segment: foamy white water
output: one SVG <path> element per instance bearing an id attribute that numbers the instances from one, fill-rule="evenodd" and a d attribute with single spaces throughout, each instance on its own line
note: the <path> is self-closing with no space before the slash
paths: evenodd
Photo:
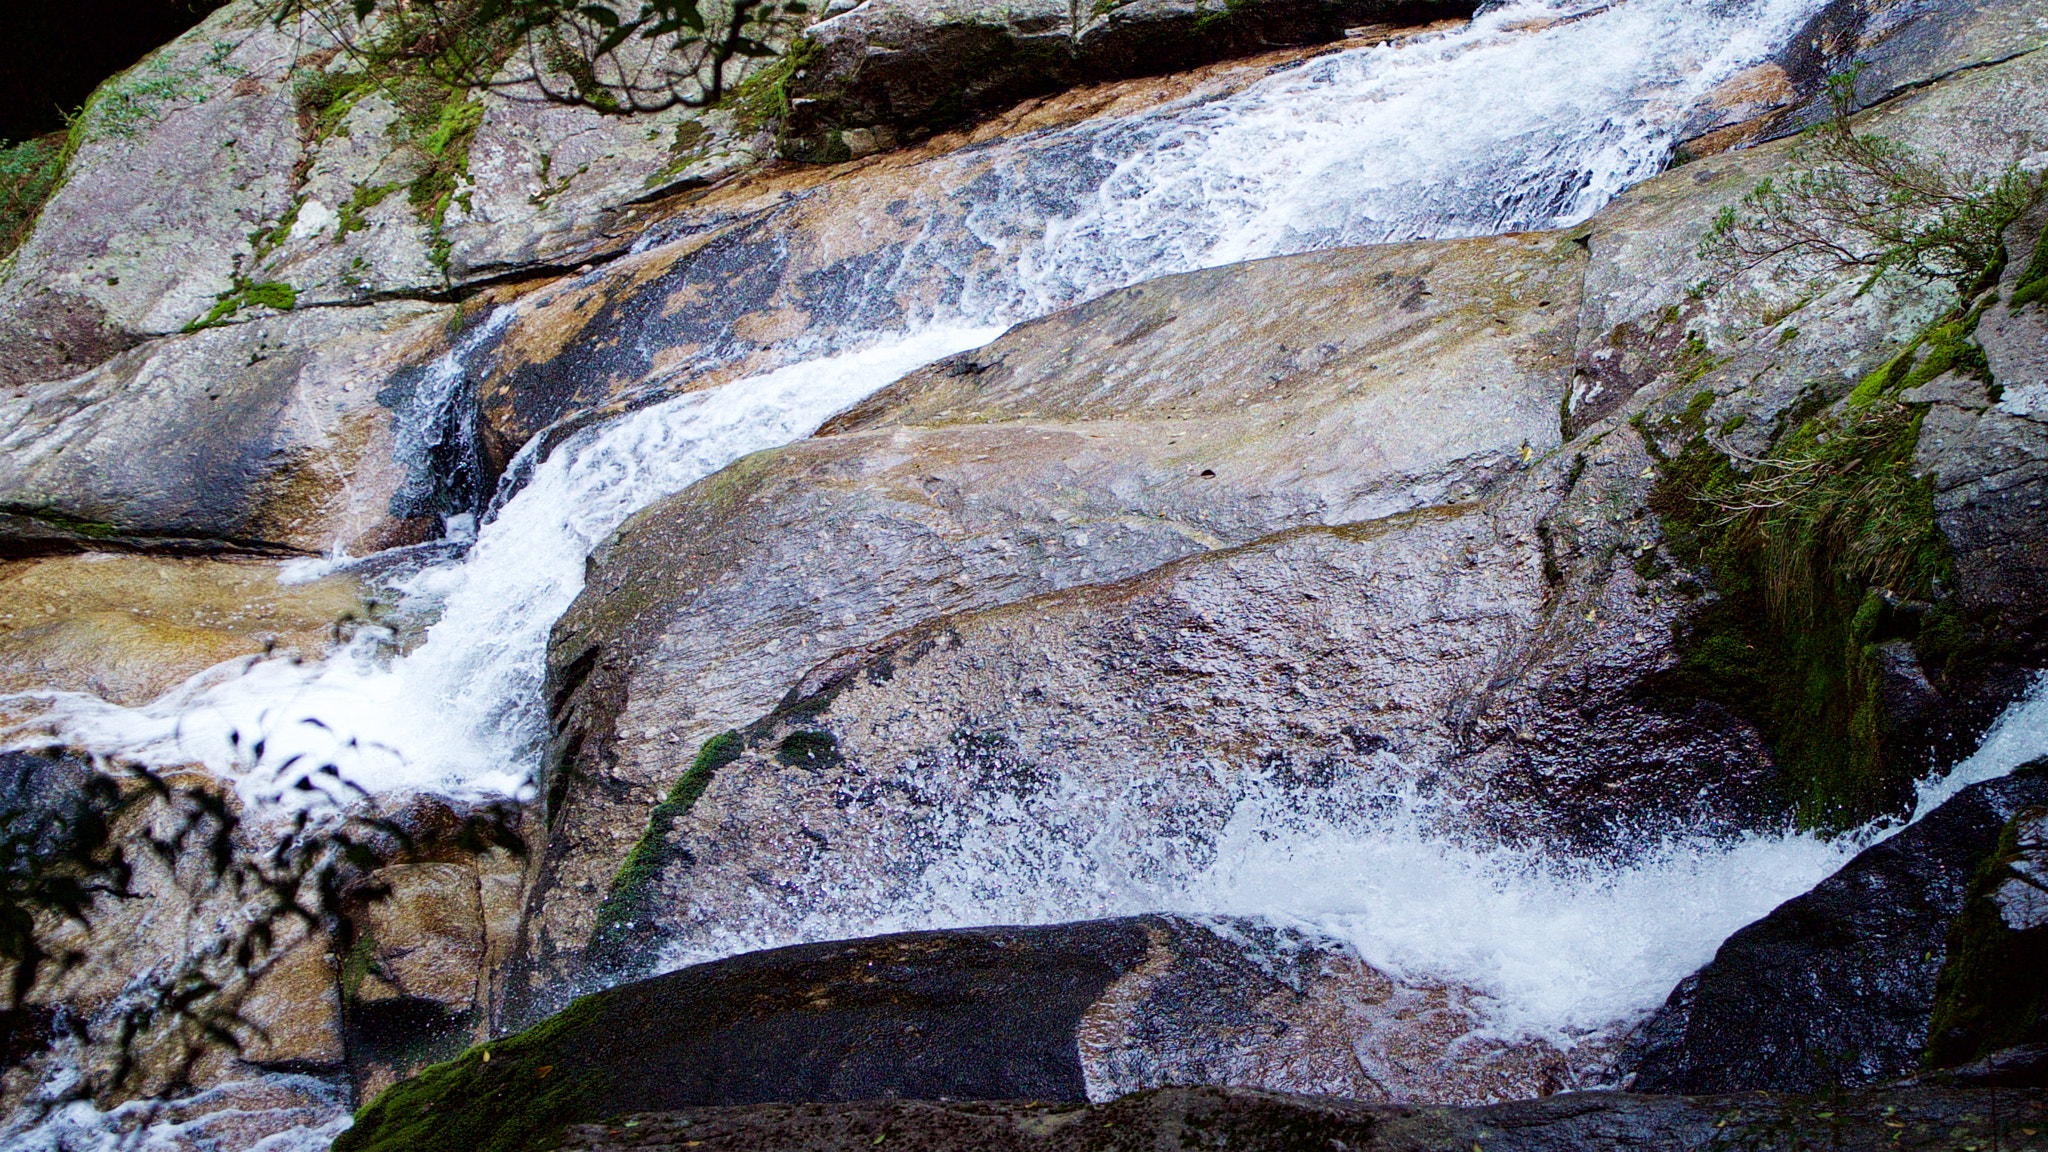
<path id="1" fill-rule="evenodd" d="M 257 1079 L 219 1085 L 172 1103 L 136 1099 L 101 1112 L 87 1101 L 72 1101 L 39 1116 L 27 1112 L 0 1126 L 0 1147 L 10 1152 L 194 1152 L 201 1149 L 233 1149 L 239 1152 L 323 1152 L 350 1123 L 346 1089 L 334 1082 L 296 1074 L 268 1074 Z M 50 1087 L 61 1090 L 76 1071 L 63 1069 Z"/>
<path id="2" fill-rule="evenodd" d="M 1955 765 L 1947 774 L 1928 778 L 1919 785 L 1912 821 L 1917 821 L 1966 786 L 2006 775 L 2021 765 L 2048 755 L 2048 673 L 2038 673 L 2025 697 L 2004 711 L 1982 738 L 1976 752 Z"/>
<path id="3" fill-rule="evenodd" d="M 1565 226 L 1588 217 L 1621 190 L 1663 169 L 1677 128 L 1712 88 L 1769 54 L 1822 6 L 1809 0 L 1538 2 L 1505 5 L 1452 34 L 1335 54 L 1280 73 L 1234 96 L 1070 131 L 1088 142 L 1087 161 L 1108 171 L 1076 211 L 1046 220 L 1043 238 L 1022 248 L 1013 311 L 1041 312 L 1164 273 L 1339 246 Z M 1029 218 L 1042 189 L 1011 186 L 984 215 Z"/>

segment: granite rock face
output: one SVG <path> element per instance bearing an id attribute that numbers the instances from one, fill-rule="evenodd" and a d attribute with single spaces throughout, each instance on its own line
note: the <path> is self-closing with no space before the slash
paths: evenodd
<path id="1" fill-rule="evenodd" d="M 431 519 L 393 515 L 392 497 L 407 480 L 392 412 L 378 401 L 389 373 L 438 347 L 451 309 L 400 302 L 361 309 L 308 311 L 151 341 L 77 377 L 32 385 L 0 400 L 8 430 L 0 436 L 0 556 L 115 549 L 195 553 L 314 554 L 341 551 L 357 555 L 426 539 L 440 528 Z"/>
<path id="2" fill-rule="evenodd" d="M 615 847 L 607 830 L 638 819 L 708 737 L 757 717 L 812 663 L 921 619 L 1134 576 L 1172 560 L 1293 526 L 1338 523 L 1470 499 L 1495 487 L 1554 441 L 1571 334 L 1563 305 L 1577 288 L 1578 250 L 1568 243 L 1499 238 L 1292 257 L 1163 279 L 1021 327 L 993 344 L 915 373 L 838 418 L 818 437 L 754 459 L 638 516 L 594 563 L 591 595 L 557 625 L 550 690 L 563 747 L 576 746 L 553 778 L 575 782 L 550 809 L 554 831 L 537 891 L 536 949 L 543 953 L 581 940 L 593 910 L 577 891 L 609 879 Z M 1290 294 L 1307 282 L 1318 288 L 1311 303 Z"/>

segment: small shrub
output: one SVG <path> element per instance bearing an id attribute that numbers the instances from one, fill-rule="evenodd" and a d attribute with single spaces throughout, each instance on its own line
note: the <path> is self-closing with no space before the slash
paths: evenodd
<path id="1" fill-rule="evenodd" d="M 1700 254 L 1731 272 L 1781 260 L 1817 273 L 1867 269 L 1871 280 L 1895 269 L 1923 279 L 1952 282 L 1968 297 L 1987 287 L 2002 260 L 2002 233 L 2042 199 L 2044 174 L 2021 170 L 2015 161 L 1993 177 L 1960 168 L 1941 155 L 1928 156 L 1880 136 L 1856 133 L 1850 119 L 1856 72 L 1830 78 L 1831 117 L 1810 130 L 1792 157 L 1805 168 L 1781 179 L 1762 179 L 1737 205 L 1723 209 L 1702 242 Z"/>

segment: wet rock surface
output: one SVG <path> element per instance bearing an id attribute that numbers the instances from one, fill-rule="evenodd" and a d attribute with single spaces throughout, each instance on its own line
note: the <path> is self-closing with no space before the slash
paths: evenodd
<path id="1" fill-rule="evenodd" d="M 257 561 L 206 560 L 97 553 L 0 563 L 0 692 L 86 691 L 118 705 L 146 704 L 199 672 L 231 659 L 294 652 L 312 658 L 324 652 L 342 628 L 372 617 L 367 590 L 347 575 L 296 585 L 281 584 L 276 565 Z"/>
<path id="2" fill-rule="evenodd" d="M 591 593 L 556 626 L 549 693 L 564 757 L 533 929 L 536 953 L 581 945 L 591 911 L 586 885 L 608 883 L 622 851 L 613 830 L 635 825 L 710 736 L 758 717 L 813 662 L 923 618 L 1136 575 L 1181 557 L 1295 525 L 1339 522 L 1466 499 L 1493 488 L 1553 440 L 1571 330 L 1561 302 L 1576 289 L 1578 250 L 1567 243 L 1500 238 L 1291 257 L 1162 279 L 1019 328 L 995 343 L 913 374 L 835 420 L 817 437 L 751 460 L 639 515 L 593 563 Z M 1306 282 L 1318 286 L 1312 303 L 1288 294 Z M 1434 423 L 1445 410 L 1471 419 Z M 1419 435 L 1385 431 L 1433 424 Z"/>
<path id="3" fill-rule="evenodd" d="M 1112 1148 L 1132 1152 L 1195 1148 L 1279 1150 L 1337 1147 L 1385 1152 L 1435 1152 L 1473 1147 L 1519 1152 L 1674 1152 L 1811 1140 L 1841 1149 L 1952 1148 L 1959 1141 L 2021 1149 L 2048 1146 L 2047 1108 L 2039 1091 L 1904 1090 L 1845 1097 L 1663 1097 L 1618 1093 L 1572 1094 L 1482 1108 L 1394 1107 L 1212 1088 L 1168 1088 L 1082 1109 L 1019 1101 L 1001 1104 L 879 1101 L 856 1105 L 790 1104 L 639 1115 L 569 1128 L 561 1152 L 611 1152 L 699 1148 L 712 1152 L 846 1152 L 878 1143 L 923 1151 L 972 1147 L 1021 1152 Z"/>
<path id="4" fill-rule="evenodd" d="M 1712 963 L 1679 984 L 1664 1007 L 1634 1035 L 1621 1066 L 1637 1091 L 1692 1093 L 1748 1090 L 1815 1091 L 1832 1084 L 1869 1085 L 1919 1069 L 1952 927 L 1981 862 L 1996 848 L 2000 832 L 2019 810 L 2048 802 L 2048 780 L 2037 764 L 2010 777 L 1971 786 L 1907 829 L 1862 853 L 1838 874 L 1729 938 Z"/>
<path id="5" fill-rule="evenodd" d="M 0 436 L 0 557 L 125 548 L 158 552 L 290 554 L 342 551 L 358 554 L 416 542 L 439 530 L 432 521 L 393 515 L 392 497 L 406 481 L 392 413 L 377 398 L 387 376 L 402 364 L 433 352 L 451 310 L 432 305 L 392 304 L 356 310 L 309 311 L 152 341 L 82 375 L 29 386 L 0 399 L 8 430 Z"/>
<path id="6" fill-rule="evenodd" d="M 1510 1044 L 1475 1036 L 1458 988 L 1403 986 L 1365 965 L 1344 945 L 1251 921 L 1148 916 L 1058 925 L 912 933 L 751 953 L 615 987 L 587 997 L 538 1030 L 464 1057 L 387 1093 L 365 1112 L 341 1149 L 387 1148 L 452 1109 L 468 1138 L 532 1139 L 545 1127 L 647 1107 L 674 1108 L 792 1100 L 951 1099 L 1103 1100 L 1168 1084 L 1201 1083 L 1320 1093 L 1366 1100 L 1483 1100 L 1533 1095 L 1573 1081 L 1573 1062 L 1598 1062 L 1597 1044 L 1570 1056 L 1537 1042 Z M 544 1078 L 563 1093 L 543 1119 L 490 1106 L 527 1077 Z"/>

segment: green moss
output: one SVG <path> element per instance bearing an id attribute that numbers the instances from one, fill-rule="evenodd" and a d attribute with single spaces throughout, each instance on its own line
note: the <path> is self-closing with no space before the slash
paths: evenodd
<path id="1" fill-rule="evenodd" d="M 2048 294 L 2048 242 L 2037 241 L 2029 263 L 2017 279 L 2009 305 L 2013 311 L 2038 303 Z"/>
<path id="2" fill-rule="evenodd" d="M 227 322 L 244 308 L 262 306 L 287 312 L 296 306 L 297 291 L 288 284 L 276 281 L 252 283 L 238 276 L 233 286 L 221 294 L 213 308 L 203 317 L 187 325 L 184 331 L 189 333 L 220 325 Z"/>
<path id="3" fill-rule="evenodd" d="M 807 37 L 801 37 L 773 64 L 743 81 L 723 100 L 723 105 L 735 112 L 739 131 L 743 134 L 757 131 L 768 124 L 786 119 L 791 110 L 789 89 L 797 74 L 820 60 L 823 54 L 823 45 Z"/>
<path id="4" fill-rule="evenodd" d="M 649 958 L 645 950 L 631 947 L 645 935 L 652 912 L 653 887 L 674 852 L 667 841 L 677 819 L 690 810 L 717 772 L 738 758 L 746 748 L 739 732 L 729 731 L 706 741 L 689 769 L 674 783 L 668 796 L 650 812 L 647 828 L 614 878 L 605 902 L 601 905 L 586 957 L 596 966 L 621 973 L 643 971 Z"/>
<path id="5" fill-rule="evenodd" d="M 565 1125 L 587 1116 L 587 1103 L 604 1085 L 595 1073 L 577 1073 L 564 1066 L 563 1055 L 593 1041 L 583 1033 L 601 1013 L 598 998 L 588 995 L 524 1033 L 472 1049 L 453 1060 L 432 1066 L 388 1089 L 357 1112 L 353 1126 L 335 1141 L 332 1152 L 547 1152 L 557 1147 Z"/>
<path id="6" fill-rule="evenodd" d="M 19 516 L 44 523 L 65 532 L 94 539 L 110 539 L 122 535 L 121 530 L 112 523 L 85 519 L 51 509 L 8 504 L 0 504 L 0 514 Z"/>
<path id="7" fill-rule="evenodd" d="M 2045 996 L 2048 992 L 2048 927 L 2016 931 L 2006 923 L 1992 895 L 2019 874 L 2013 867 L 2023 856 L 2018 836 L 2022 824 L 2043 816 L 2041 809 L 2022 813 L 2005 826 L 1997 845 L 1977 870 L 1963 911 L 1951 927 L 1944 966 L 1938 979 L 1925 1063 L 1935 1069 L 1971 1062 L 1998 1050 L 2039 1039 Z"/>
<path id="8" fill-rule="evenodd" d="M 350 232 L 367 229 L 366 214 L 401 185 L 391 184 L 355 187 L 350 199 L 339 210 L 335 243 L 340 243 Z"/>
<path id="9" fill-rule="evenodd" d="M 1759 728 L 1773 748 L 1784 803 L 1803 827 L 1839 830 L 1897 810 L 1909 798 L 1911 766 L 1900 761 L 1884 705 L 1877 645 L 1892 639 L 1918 640 L 1918 620 L 1891 605 L 1936 599 L 1949 565 L 1945 541 L 1934 524 L 1931 481 L 1916 474 L 1914 459 L 1924 407 L 1899 402 L 1898 393 L 1935 374 L 1972 363 L 1974 316 L 1945 318 L 1831 409 L 1818 399 L 1778 432 L 1764 461 L 1744 471 L 1714 446 L 1704 429 L 1713 394 L 1703 392 L 1658 431 L 1683 437 L 1677 454 L 1660 454 L 1661 474 L 1651 502 L 1680 561 L 1708 572 L 1718 597 L 1695 617 L 1665 690 L 1720 702 Z"/>

